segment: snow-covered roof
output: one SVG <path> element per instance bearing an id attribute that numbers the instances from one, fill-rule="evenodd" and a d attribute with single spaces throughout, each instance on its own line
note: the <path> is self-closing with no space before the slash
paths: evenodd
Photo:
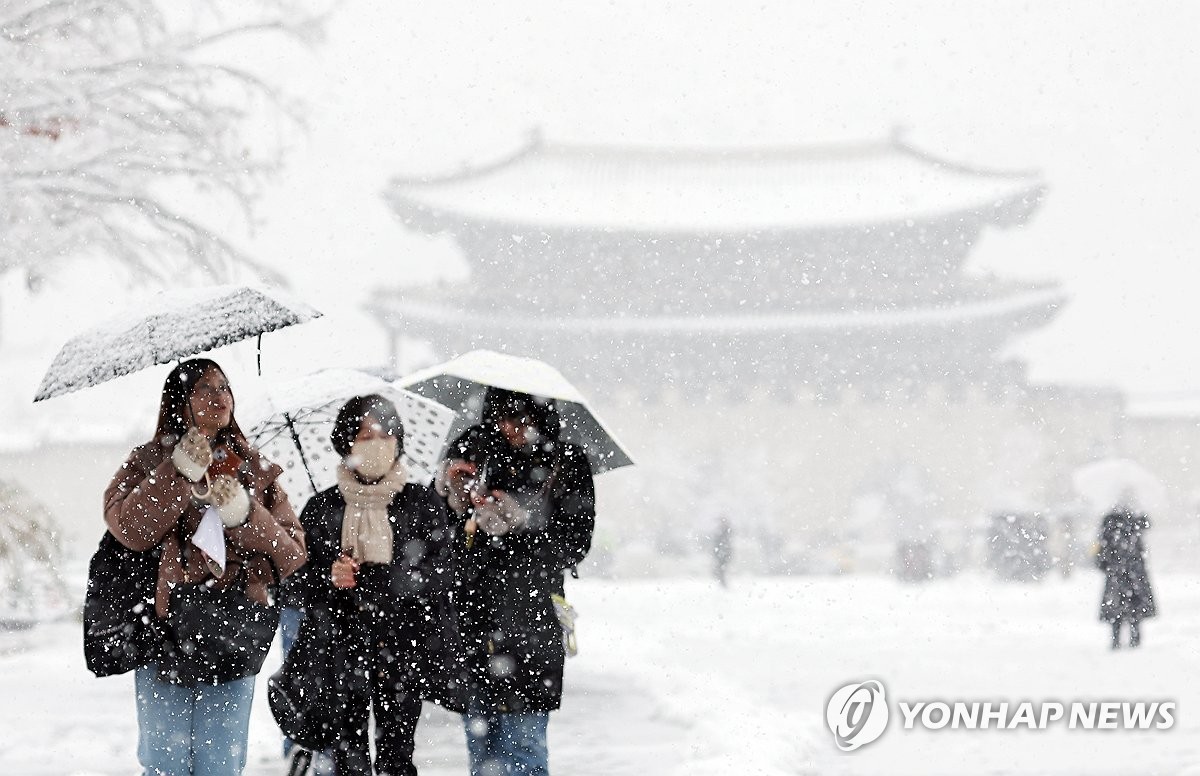
<path id="1" fill-rule="evenodd" d="M 1200 422 L 1200 394 L 1180 395 L 1161 397 L 1134 397 L 1129 400 L 1126 407 L 1126 415 L 1136 420 L 1178 420 L 1183 419 Z"/>
<path id="2" fill-rule="evenodd" d="M 586 229 L 665 233 L 732 233 L 761 230 L 789 230 L 926 221 L 965 215 L 1002 225 L 1023 222 L 1036 207 L 1045 186 L 1036 173 L 984 171 L 942 160 L 916 149 L 897 138 L 860 144 L 739 149 L 735 150 L 643 148 L 552 144 L 536 139 L 505 159 L 438 177 L 392 179 L 387 195 L 395 209 L 412 227 L 432 232 L 458 229 L 470 222 L 539 229 Z"/>
<path id="3" fill-rule="evenodd" d="M 379 296 L 373 306 L 382 321 L 396 320 L 402 326 L 405 317 L 442 323 L 467 329 L 482 327 L 512 330 L 548 330 L 564 332 L 653 335 L 678 334 L 693 335 L 756 332 L 806 332 L 865 330 L 889 330 L 908 327 L 946 327 L 961 323 L 1019 319 L 1035 315 L 1047 317 L 1054 314 L 1067 300 L 1067 295 L 1056 287 L 1009 294 L 996 298 L 934 306 L 893 310 L 857 310 L 833 312 L 788 312 L 765 314 L 634 317 L 574 317 L 475 312 L 456 306 L 395 295 Z"/>

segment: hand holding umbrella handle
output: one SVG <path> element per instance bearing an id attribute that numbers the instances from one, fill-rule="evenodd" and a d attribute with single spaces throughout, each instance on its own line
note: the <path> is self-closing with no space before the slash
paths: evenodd
<path id="1" fill-rule="evenodd" d="M 171 459 L 177 471 L 192 483 L 198 483 L 206 474 L 209 466 L 213 460 L 213 453 L 210 441 L 194 426 L 189 428 L 172 450 Z"/>

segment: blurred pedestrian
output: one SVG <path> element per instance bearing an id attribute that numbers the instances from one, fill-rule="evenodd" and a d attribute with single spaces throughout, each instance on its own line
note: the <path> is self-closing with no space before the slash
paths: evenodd
<path id="1" fill-rule="evenodd" d="M 1156 614 L 1156 606 L 1145 563 L 1144 533 L 1151 527 L 1147 516 L 1128 506 L 1119 505 L 1105 516 L 1100 533 L 1096 558 L 1097 565 L 1105 574 L 1105 584 L 1100 610 L 1100 619 L 1112 625 L 1112 649 L 1119 649 L 1122 623 L 1127 623 L 1129 632 L 1129 647 L 1138 647 L 1141 641 L 1140 622 Z"/>
<path id="2" fill-rule="evenodd" d="M 714 563 L 714 576 L 722 587 L 727 587 L 727 573 L 729 564 L 732 558 L 732 526 L 727 516 L 723 514 L 718 518 L 716 526 L 712 535 L 712 545 L 711 549 Z"/>

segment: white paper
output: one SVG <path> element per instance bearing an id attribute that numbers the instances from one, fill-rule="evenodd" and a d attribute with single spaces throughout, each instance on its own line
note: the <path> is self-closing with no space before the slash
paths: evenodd
<path id="1" fill-rule="evenodd" d="M 205 510 L 201 521 L 190 542 L 203 551 L 209 563 L 210 569 L 218 578 L 224 574 L 226 562 L 226 549 L 223 523 L 215 507 L 208 506 Z"/>

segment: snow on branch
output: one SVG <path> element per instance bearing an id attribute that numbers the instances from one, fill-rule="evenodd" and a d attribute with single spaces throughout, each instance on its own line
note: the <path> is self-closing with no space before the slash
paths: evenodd
<path id="1" fill-rule="evenodd" d="M 279 167 L 281 147 L 258 148 L 245 140 L 247 127 L 262 119 L 301 124 L 300 112 L 270 83 L 221 56 L 221 47 L 238 37 L 278 34 L 300 42 L 316 41 L 323 20 L 295 0 L 212 0 L 179 5 L 156 0 L 4 0 L 0 2 L 0 242 L 0 273 L 19 267 L 34 276 L 45 274 L 57 260 L 80 255 L 113 259 L 148 279 L 189 276 L 222 281 L 237 267 L 249 268 L 268 281 L 279 282 L 277 274 L 240 251 L 229 238 L 204 224 L 182 204 L 217 195 L 237 206 L 249 223 L 264 175 Z"/>

